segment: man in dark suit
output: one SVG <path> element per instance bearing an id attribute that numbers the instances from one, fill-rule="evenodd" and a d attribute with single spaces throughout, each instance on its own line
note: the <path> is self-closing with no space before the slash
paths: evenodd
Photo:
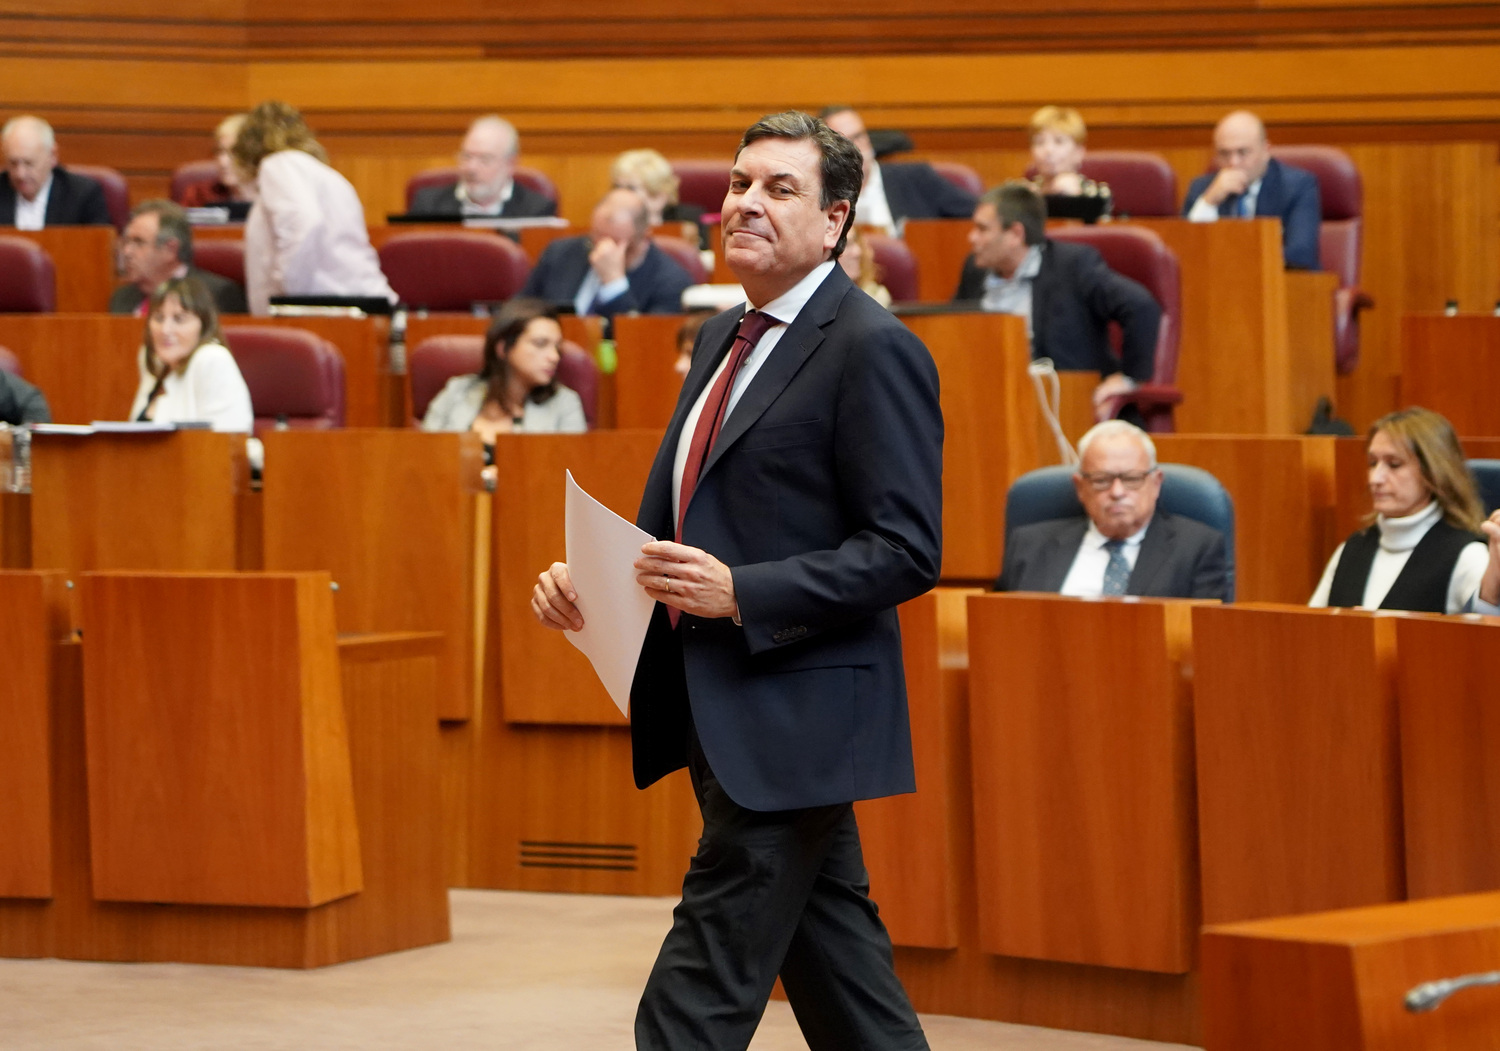
<path id="1" fill-rule="evenodd" d="M 905 219 L 969 218 L 977 202 L 972 194 L 946 179 L 925 162 L 877 162 L 869 133 L 858 113 L 848 106 L 831 106 L 822 111 L 821 116 L 829 126 L 853 142 L 862 154 L 865 178 L 861 193 L 861 224 L 882 227 L 898 237 Z"/>
<path id="2" fill-rule="evenodd" d="M 222 276 L 193 266 L 192 232 L 185 210 L 173 202 L 165 200 L 150 200 L 136 206 L 121 238 L 120 256 L 125 283 L 115 288 L 108 305 L 109 313 L 143 315 L 152 292 L 169 278 L 191 276 L 203 283 L 210 293 L 220 313 L 239 314 L 248 312 L 245 291 L 240 285 Z"/>
<path id="3" fill-rule="evenodd" d="M 1046 203 L 1029 183 L 1015 179 L 987 192 L 975 209 L 969 240 L 973 253 L 966 259 L 954 302 L 977 302 L 980 309 L 1021 315 L 1027 319 L 1033 358 L 1049 358 L 1058 370 L 1097 371 L 1102 378 L 1093 395 L 1096 405 L 1115 394 L 1126 392 L 1152 376 L 1162 308 L 1143 286 L 1111 270 L 1093 247 L 1045 238 Z M 1123 338 L 1117 358 L 1109 339 L 1109 322 L 1118 323 Z"/>
<path id="4" fill-rule="evenodd" d="M 1153 443 L 1145 432 L 1124 421 L 1112 420 L 1094 426 L 1079 442 L 1080 463 L 1073 481 L 1085 515 L 1028 524 L 1015 529 L 1007 539 L 1001 574 L 995 585 L 999 591 L 1045 591 L 1085 597 L 1108 595 L 1228 599 L 1225 539 L 1220 532 L 1194 520 L 1156 511 L 1162 480 Z"/>
<path id="5" fill-rule="evenodd" d="M 1218 171 L 1195 178 L 1188 188 L 1182 214 L 1193 221 L 1210 222 L 1223 217 L 1276 217 L 1282 224 L 1284 264 L 1287 268 L 1315 270 L 1320 269 L 1319 232 L 1321 217 L 1320 188 L 1314 174 L 1282 163 L 1272 157 L 1264 125 L 1254 113 L 1238 110 L 1224 117 L 1215 128 L 1214 141 Z"/>
<path id="6" fill-rule="evenodd" d="M 8 121 L 0 131 L 0 149 L 4 154 L 6 170 L 0 177 L 0 226 L 14 226 L 20 229 L 37 230 L 50 226 L 73 225 L 106 225 L 111 222 L 103 190 L 99 183 L 87 177 L 69 172 L 57 164 L 57 151 L 53 130 L 47 122 L 34 116 L 18 116 Z"/>
<path id="7" fill-rule="evenodd" d="M 680 313 L 682 292 L 694 282 L 674 259 L 652 243 L 647 208 L 643 198 L 633 190 L 617 189 L 606 194 L 592 214 L 590 235 L 558 240 L 546 247 L 528 278 L 522 294 L 574 309 L 578 315 L 598 315 L 609 318 L 621 313 Z"/>
<path id="8" fill-rule="evenodd" d="M 414 197 L 408 214 L 440 216 L 487 216 L 505 218 L 527 218 L 556 215 L 556 204 L 551 199 L 515 181 L 514 173 L 519 156 L 519 134 L 510 122 L 495 114 L 476 119 L 467 132 L 457 156 L 460 179 L 453 183 L 421 188 Z"/>
<path id="9" fill-rule="evenodd" d="M 684 882 L 683 897 L 642 999 L 635 1028 L 638 1048 L 745 1048 L 779 973 L 810 1048 L 926 1048 L 925 1037 L 893 970 L 889 938 L 869 900 L 852 801 L 914 790 L 914 781 L 896 606 L 934 585 L 940 568 L 942 422 L 935 365 L 919 340 L 849 281 L 837 264 L 863 178 L 858 150 L 815 118 L 793 111 L 765 118 L 747 131 L 737 154 L 723 211 L 726 261 L 745 288 L 751 311 L 727 311 L 704 324 L 679 402 L 647 482 L 637 523 L 655 536 L 635 565 L 640 583 L 658 601 L 632 687 L 631 726 L 638 786 L 687 765 L 703 812 L 704 834 Z M 566 564 L 544 571 L 533 594 L 533 612 L 549 627 L 582 626 Z"/>

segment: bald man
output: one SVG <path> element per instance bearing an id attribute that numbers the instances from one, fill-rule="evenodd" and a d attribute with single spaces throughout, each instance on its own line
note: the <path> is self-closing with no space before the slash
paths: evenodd
<path id="1" fill-rule="evenodd" d="M 519 156 L 519 134 L 510 122 L 496 115 L 488 115 L 475 120 L 468 129 L 457 156 L 459 179 L 453 183 L 422 188 L 413 198 L 409 214 L 441 216 L 485 216 L 505 218 L 529 218 L 555 215 L 557 205 L 547 197 L 514 181 L 513 177 Z"/>
<path id="2" fill-rule="evenodd" d="M 1312 173 L 1283 164 L 1272 157 L 1265 127 L 1255 113 L 1237 110 L 1224 117 L 1215 128 L 1214 141 L 1217 172 L 1197 177 L 1189 186 L 1182 213 L 1193 222 L 1211 222 L 1223 218 L 1273 217 L 1282 221 L 1284 263 L 1288 269 L 1320 270 L 1319 241 L 1321 206 L 1318 181 Z"/>
<path id="3" fill-rule="evenodd" d="M 59 165 L 54 132 L 47 122 L 37 117 L 26 115 L 12 118 L 0 130 L 0 151 L 4 157 L 6 170 L 0 177 L 0 226 L 12 226 L 24 230 L 39 230 L 49 226 L 74 225 L 107 225 L 111 222 L 102 186 L 95 180 L 69 172 Z"/>
<path id="4" fill-rule="evenodd" d="M 544 250 L 521 293 L 573 310 L 580 316 L 595 315 L 611 318 L 620 313 L 679 313 L 683 291 L 693 283 L 686 271 L 651 241 L 647 205 L 635 190 L 615 189 L 606 194 L 593 211 L 589 235 L 555 241 Z"/>

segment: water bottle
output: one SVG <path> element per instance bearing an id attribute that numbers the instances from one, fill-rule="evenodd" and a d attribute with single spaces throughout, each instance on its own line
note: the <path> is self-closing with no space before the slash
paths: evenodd
<path id="1" fill-rule="evenodd" d="M 12 430 L 10 491 L 20 493 L 29 493 L 31 489 L 31 433 L 29 427 L 21 426 Z"/>

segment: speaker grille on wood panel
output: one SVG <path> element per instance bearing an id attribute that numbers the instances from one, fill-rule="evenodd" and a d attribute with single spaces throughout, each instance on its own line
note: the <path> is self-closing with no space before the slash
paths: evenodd
<path id="1" fill-rule="evenodd" d="M 559 841 L 523 841 L 519 845 L 519 863 L 522 868 L 536 868 L 635 871 L 637 867 L 637 846 L 633 844 L 565 842 Z"/>

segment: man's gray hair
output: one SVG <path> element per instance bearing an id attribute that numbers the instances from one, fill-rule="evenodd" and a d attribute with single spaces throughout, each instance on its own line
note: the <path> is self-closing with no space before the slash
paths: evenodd
<path id="1" fill-rule="evenodd" d="M 8 120 L 0 130 L 0 143 L 8 138 L 14 129 L 29 126 L 35 130 L 45 148 L 50 149 L 55 148 L 55 134 L 50 124 L 42 118 L 31 115 L 18 115 Z"/>
<path id="2" fill-rule="evenodd" d="M 514 160 L 519 156 L 519 138 L 518 131 L 512 123 L 497 114 L 489 114 L 476 119 L 470 124 L 469 132 L 481 126 L 494 128 L 502 132 L 507 138 L 509 145 L 506 155 L 507 159 Z"/>
<path id="3" fill-rule="evenodd" d="M 1135 438 L 1146 452 L 1153 470 L 1157 465 L 1157 454 L 1156 449 L 1149 435 L 1142 429 L 1123 420 L 1112 419 L 1097 424 L 1084 434 L 1077 444 L 1080 467 L 1089 447 L 1096 439 L 1126 436 Z"/>

